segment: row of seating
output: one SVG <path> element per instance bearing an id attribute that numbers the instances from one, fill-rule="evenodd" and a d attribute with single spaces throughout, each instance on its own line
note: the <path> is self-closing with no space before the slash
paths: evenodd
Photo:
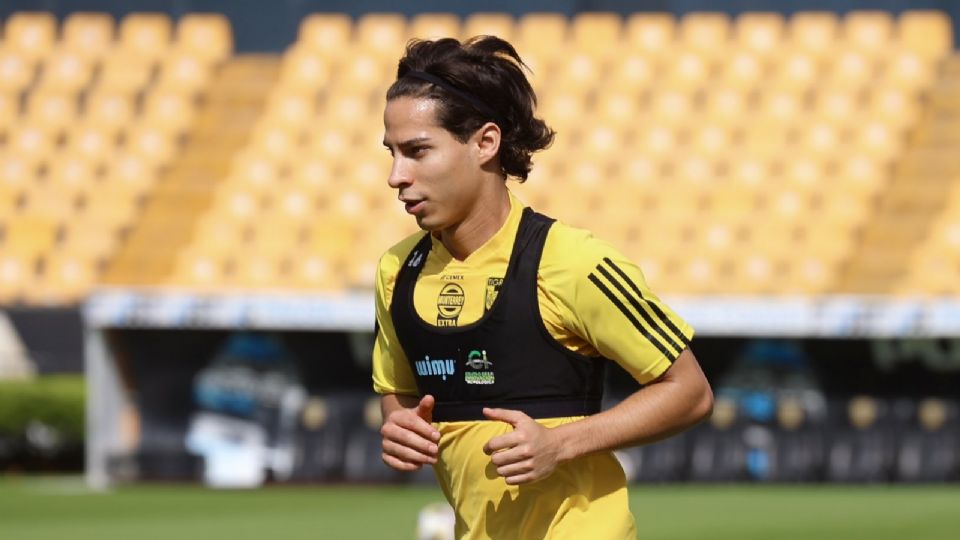
<path id="1" fill-rule="evenodd" d="M 678 18 L 661 14 L 581 14 L 570 19 L 554 14 L 477 14 L 462 21 L 451 15 L 370 14 L 355 21 L 339 13 L 305 17 L 296 41 L 277 59 L 276 79 L 259 77 L 240 99 L 265 103 L 236 153 L 208 152 L 224 162 L 195 164 L 211 196 L 190 204 L 163 203 L 138 221 L 140 202 L 154 198 L 159 182 L 185 182 L 169 171 L 189 172 L 198 152 L 181 164 L 185 146 L 217 144 L 211 137 L 189 138 L 204 112 L 203 94 L 221 66 L 231 66 L 229 25 L 220 16 L 188 15 L 175 24 L 161 15 L 131 15 L 102 35 L 103 54 L 72 53 L 97 67 L 77 90 L 47 90 L 43 75 L 60 52 L 70 51 L 79 21 L 113 23 L 104 15 L 74 15 L 58 34 L 48 14 L 15 15 L 5 23 L 0 49 L 36 69 L 33 78 L 0 97 L 0 160 L 0 265 L 0 301 L 80 298 L 97 279 L 128 227 L 155 227 L 132 237 L 133 253 L 156 253 L 166 223 L 195 224 L 188 244 L 165 246 L 176 260 L 154 278 L 157 284 L 208 288 L 293 287 L 321 290 L 371 287 L 377 257 L 390 244 L 416 228 L 385 183 L 391 160 L 380 144 L 383 91 L 392 79 L 393 65 L 407 37 L 495 33 L 514 39 L 523 58 L 530 58 L 541 99 L 540 114 L 559 132 L 554 147 L 537 156 L 529 182 L 511 185 L 529 205 L 611 240 L 642 265 L 655 289 L 668 293 L 837 293 L 837 279 L 856 252 L 863 229 L 875 221 L 878 201 L 902 174 L 913 147 L 924 142 L 933 88 L 939 83 L 950 48 L 950 21 L 936 12 L 908 12 L 898 17 L 877 12 L 854 12 L 844 17 L 820 13 L 743 15 L 737 18 L 699 13 Z M 135 50 L 133 27 L 160 40 L 165 56 L 143 56 L 149 75 L 125 90 L 104 84 L 110 57 Z M 931 230 L 931 240 L 916 250 L 918 292 L 944 292 L 953 258 L 942 263 L 947 218 Z M 173 57 L 189 58 L 188 84 L 171 84 L 164 62 Z M 48 54 L 21 53 L 28 26 L 47 46 Z M 84 277 L 68 287 L 54 277 L 60 264 L 74 269 L 64 275 Z M 942 267 L 943 279 L 923 288 L 926 268 Z M 113 282 L 141 283 L 141 277 L 119 273 Z M 215 52 L 195 50 L 209 40 Z"/>

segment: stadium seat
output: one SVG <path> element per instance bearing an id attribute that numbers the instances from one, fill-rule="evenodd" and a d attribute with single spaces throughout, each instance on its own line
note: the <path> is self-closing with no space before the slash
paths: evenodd
<path id="1" fill-rule="evenodd" d="M 300 25 L 297 38 L 297 43 L 302 44 L 305 49 L 315 52 L 326 58 L 335 58 L 352 39 L 353 29 L 353 23 L 349 15 L 341 13 L 314 13 L 304 18 Z"/>
<path id="2" fill-rule="evenodd" d="M 171 44 L 173 32 L 173 26 L 171 20 L 166 14 L 154 13 L 131 13 L 123 18 L 119 27 L 119 46 L 122 51 L 146 62 L 155 62 L 166 55 Z"/>
<path id="3" fill-rule="evenodd" d="M 504 13 L 475 12 L 466 17 L 463 24 L 463 32 L 462 37 L 465 38 L 482 35 L 493 35 L 512 42 L 514 33 L 514 21 L 511 15 Z"/>
<path id="4" fill-rule="evenodd" d="M 63 23 L 61 44 L 64 48 L 78 52 L 87 59 L 93 61 L 100 60 L 114 45 L 114 21 L 110 15 L 103 13 L 76 12 L 67 16 Z"/>
<path id="5" fill-rule="evenodd" d="M 369 13 L 361 16 L 357 21 L 355 27 L 355 42 L 362 50 L 372 53 L 377 59 L 393 61 L 398 51 L 403 50 L 408 34 L 407 22 L 403 16 L 395 13 Z"/>
<path id="6" fill-rule="evenodd" d="M 60 47 L 52 51 L 43 64 L 39 78 L 38 83 L 41 88 L 58 91 L 71 92 L 78 92 L 88 85 L 92 79 L 95 67 L 77 51 Z"/>
<path id="7" fill-rule="evenodd" d="M 59 134 L 77 120 L 79 107 L 77 98 L 67 92 L 51 90 L 34 90 L 28 97 L 25 121 L 51 134 Z"/>
<path id="8" fill-rule="evenodd" d="M 914 10 L 902 12 L 897 22 L 896 35 L 898 43 L 907 50 L 916 53 L 929 60 L 936 60 L 944 57 L 953 49 L 952 26 L 951 22 L 947 15 L 939 11 L 932 11 Z"/>
<path id="9" fill-rule="evenodd" d="M 705 56 L 716 58 L 724 54 L 729 48 L 731 33 L 731 23 L 729 18 L 726 14 L 711 12 L 691 12 L 681 17 L 678 28 L 680 41 L 684 45 Z"/>
<path id="10" fill-rule="evenodd" d="M 438 39 L 451 37 L 457 39 L 461 34 L 461 23 L 459 18 L 455 15 L 447 13 L 421 13 L 413 16 L 410 20 L 408 33 L 411 38 L 435 40 Z"/>
<path id="11" fill-rule="evenodd" d="M 615 52 L 619 50 L 623 42 L 623 21 L 619 14 L 606 12 L 584 12 L 574 16 L 570 23 L 570 46 L 576 50 L 590 55 L 601 60 L 615 55 Z"/>
<path id="12" fill-rule="evenodd" d="M 3 33 L 5 46 L 24 58 L 33 62 L 41 60 L 51 52 L 57 40 L 57 22 L 52 13 L 34 12 L 17 12 L 8 17 L 5 24 Z"/>
<path id="13" fill-rule="evenodd" d="M 635 13 L 628 17 L 624 28 L 626 44 L 630 53 L 638 53 L 645 57 L 658 58 L 668 55 L 671 48 L 677 38 L 676 21 L 672 15 L 665 13 Z"/>
<path id="14" fill-rule="evenodd" d="M 9 95 L 16 95 L 31 85 L 35 77 L 37 63 L 28 57 L 7 46 L 0 46 L 0 92 Z"/>
<path id="15" fill-rule="evenodd" d="M 735 19 L 733 27 L 733 38 L 737 45 L 749 52 L 764 58 L 775 56 L 783 41 L 786 24 L 782 15 L 775 13 L 748 12 L 740 15 Z"/>
<path id="16" fill-rule="evenodd" d="M 810 12 L 798 12 L 789 18 L 788 25 L 788 33 L 790 45 L 819 59 L 824 59 L 830 56 L 834 49 L 834 45 L 839 38 L 840 28 L 840 23 L 836 15 L 831 12 Z"/>
<path id="17" fill-rule="evenodd" d="M 228 57 L 233 51 L 233 45 L 232 34 L 229 22 L 225 15 L 210 13 L 191 13 L 181 17 L 176 26 L 174 44 L 174 49 L 191 57 L 196 58 L 208 64 L 219 63 Z"/>
<path id="18" fill-rule="evenodd" d="M 564 15 L 557 13 L 528 13 L 521 16 L 517 22 L 515 46 L 524 51 L 523 56 L 530 55 L 541 59 L 544 65 L 539 68 L 548 70 L 563 48 L 556 45 L 568 43 L 568 20 Z"/>
<path id="19" fill-rule="evenodd" d="M 116 133 L 130 126 L 134 120 L 136 107 L 134 94 L 128 91 L 113 89 L 105 89 L 101 86 L 98 90 L 88 93 L 85 100 L 83 119 L 92 125 L 103 128 L 111 132 Z"/>
<path id="20" fill-rule="evenodd" d="M 894 23 L 892 15 L 886 11 L 853 11 L 845 15 L 841 23 L 841 37 L 851 48 L 872 57 L 878 57 L 887 51 L 894 37 Z"/>

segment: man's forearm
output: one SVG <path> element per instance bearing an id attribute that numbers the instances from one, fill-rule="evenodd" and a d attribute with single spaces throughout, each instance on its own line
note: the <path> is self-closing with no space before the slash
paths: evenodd
<path id="1" fill-rule="evenodd" d="M 711 390 L 690 349 L 684 351 L 665 376 L 660 380 L 634 393 L 613 408 L 576 422 L 559 426 L 553 430 L 559 440 L 561 461 L 567 461 L 588 454 L 655 442 L 681 432 L 707 417 L 712 410 L 713 399 Z"/>

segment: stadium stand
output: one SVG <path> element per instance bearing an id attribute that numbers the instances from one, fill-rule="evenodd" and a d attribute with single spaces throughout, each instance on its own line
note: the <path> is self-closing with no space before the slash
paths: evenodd
<path id="1" fill-rule="evenodd" d="M 4 22 L 0 53 L 0 303 L 57 304 L 77 302 L 96 284 L 228 289 L 369 290 L 378 253 L 413 227 L 383 183 L 390 161 L 379 145 L 379 117 L 396 56 L 409 37 L 495 33 L 512 38 L 532 69 L 543 116 L 559 131 L 555 147 L 538 157 L 532 179 L 514 189 L 532 206 L 614 241 L 641 264 L 657 291 L 689 295 L 867 293 L 934 295 L 955 292 L 960 260 L 960 169 L 949 153 L 960 137 L 960 61 L 953 51 L 951 20 L 939 12 L 855 11 L 843 16 L 825 12 L 680 15 L 583 13 L 570 18 L 556 13 L 454 15 L 373 13 L 354 19 L 342 14 L 313 14 L 302 20 L 296 41 L 281 56 L 234 54 L 230 24 L 219 14 L 189 14 L 175 21 L 163 14 L 135 13 L 116 21 L 102 13 L 74 13 L 60 23 L 48 13 L 16 13 Z M 643 214 L 644 229 L 622 217 Z M 359 227 L 361 215 L 379 218 Z"/>

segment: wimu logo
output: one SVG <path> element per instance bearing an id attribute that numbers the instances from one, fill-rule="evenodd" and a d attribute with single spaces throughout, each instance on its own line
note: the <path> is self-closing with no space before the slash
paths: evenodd
<path id="1" fill-rule="evenodd" d="M 431 360 L 429 356 L 425 355 L 424 360 L 415 361 L 416 372 L 420 376 L 439 376 L 445 381 L 448 375 L 452 376 L 455 372 L 456 365 L 454 359 L 435 359 Z"/>

